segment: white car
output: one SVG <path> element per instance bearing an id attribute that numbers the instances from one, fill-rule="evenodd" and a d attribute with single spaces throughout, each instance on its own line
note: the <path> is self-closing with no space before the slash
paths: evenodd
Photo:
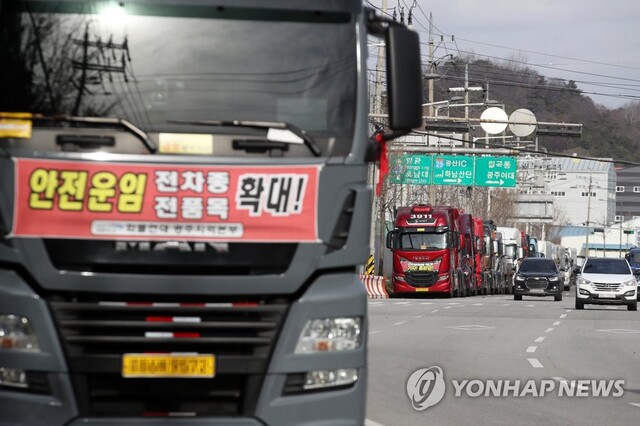
<path id="1" fill-rule="evenodd" d="M 588 258 L 584 264 L 577 280 L 575 309 L 583 309 L 585 304 L 616 304 L 627 305 L 628 310 L 637 311 L 637 281 L 626 259 L 620 258 Z"/>

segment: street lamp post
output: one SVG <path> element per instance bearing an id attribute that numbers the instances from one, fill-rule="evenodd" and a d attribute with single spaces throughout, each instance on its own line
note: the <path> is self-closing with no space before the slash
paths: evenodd
<path id="1" fill-rule="evenodd" d="M 590 250 L 589 249 L 589 237 L 590 231 L 589 227 L 590 223 L 590 215 L 591 197 L 592 181 L 592 177 L 591 172 L 589 176 L 588 195 L 587 215 L 586 224 L 586 256 L 584 257 L 589 257 Z"/>

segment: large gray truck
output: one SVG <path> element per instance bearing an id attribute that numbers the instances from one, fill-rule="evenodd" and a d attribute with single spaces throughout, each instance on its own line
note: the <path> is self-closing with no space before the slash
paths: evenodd
<path id="1" fill-rule="evenodd" d="M 364 8 L 360 1 L 312 0 L 0 1 L 0 326 L 0 424 L 7 425 L 205 425 L 363 425 L 367 382 L 367 296 L 356 269 L 367 260 L 372 190 L 367 180 L 369 165 L 381 152 L 370 136 L 367 58 L 369 34 L 382 38 L 386 46 L 388 126 L 378 143 L 421 126 L 421 71 L 418 34 Z"/>

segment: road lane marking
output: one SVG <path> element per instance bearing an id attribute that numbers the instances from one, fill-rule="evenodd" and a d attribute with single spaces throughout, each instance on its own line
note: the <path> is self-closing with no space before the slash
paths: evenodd
<path id="1" fill-rule="evenodd" d="M 364 425 L 367 426 L 383 426 L 382 424 L 375 422 L 369 419 L 365 419 Z"/>
<path id="2" fill-rule="evenodd" d="M 604 332 L 619 334 L 631 334 L 640 333 L 640 330 L 628 329 L 602 329 L 598 330 L 595 331 Z"/>
<path id="3" fill-rule="evenodd" d="M 554 322 L 552 325 L 557 326 L 561 324 L 561 322 L 559 321 Z"/>
<path id="4" fill-rule="evenodd" d="M 554 330 L 554 328 L 549 328 L 545 330 L 545 333 L 548 333 Z"/>
<path id="5" fill-rule="evenodd" d="M 510 305 L 511 304 L 507 303 L 502 305 L 503 307 L 510 306 Z"/>
<path id="6" fill-rule="evenodd" d="M 394 324 L 396 326 L 402 325 L 406 323 L 408 321 L 403 321 L 405 320 L 401 321 L 400 321 Z"/>
<path id="7" fill-rule="evenodd" d="M 412 303 L 413 302 L 399 301 L 397 302 L 395 302 L 394 305 L 407 305 Z"/>
<path id="8" fill-rule="evenodd" d="M 416 319 L 420 319 L 424 317 L 424 315 L 419 315 L 415 316 Z"/>
<path id="9" fill-rule="evenodd" d="M 537 337 L 539 338 L 535 339 L 535 342 L 538 343 L 543 342 L 545 339 L 545 337 Z"/>
<path id="10" fill-rule="evenodd" d="M 434 303 L 435 302 L 420 302 L 421 305 L 430 305 Z"/>
<path id="11" fill-rule="evenodd" d="M 563 319 L 567 317 L 567 314 L 562 314 L 561 316 L 560 314 L 560 319 Z"/>
<path id="12" fill-rule="evenodd" d="M 542 364 L 535 358 L 529 358 L 527 359 L 534 369 L 535 368 L 544 368 Z"/>
<path id="13" fill-rule="evenodd" d="M 434 310 L 430 313 L 435 313 L 439 311 L 440 310 L 435 309 L 437 310 Z"/>
<path id="14" fill-rule="evenodd" d="M 571 309 L 567 309 L 566 312 L 571 312 L 574 310 Z"/>
<path id="15" fill-rule="evenodd" d="M 526 307 L 535 307 L 535 305 L 531 305 L 533 304 L 529 305 L 526 305 Z"/>
<path id="16" fill-rule="evenodd" d="M 640 403 L 629 403 L 630 405 L 640 408 Z"/>
<path id="17" fill-rule="evenodd" d="M 447 306 L 443 307 L 443 309 L 449 309 L 452 307 L 450 306 Z"/>
<path id="18" fill-rule="evenodd" d="M 493 329 L 496 327 L 479 325 L 471 324 L 473 325 L 452 326 L 448 326 L 444 328 L 458 329 L 457 330 L 469 331 L 484 330 Z"/>
<path id="19" fill-rule="evenodd" d="M 473 303 L 475 304 L 471 304 L 474 306 L 483 306 L 483 303 Z"/>
<path id="20" fill-rule="evenodd" d="M 382 332 L 382 330 L 377 330 L 373 331 L 370 331 L 369 334 L 376 334 Z"/>
<path id="21" fill-rule="evenodd" d="M 534 353 L 536 351 L 537 347 L 538 346 L 529 346 L 526 351 L 528 353 Z"/>

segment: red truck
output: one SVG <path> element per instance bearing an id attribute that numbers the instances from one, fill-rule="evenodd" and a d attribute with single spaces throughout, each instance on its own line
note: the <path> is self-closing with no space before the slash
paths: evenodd
<path id="1" fill-rule="evenodd" d="M 443 294 L 449 297 L 463 296 L 468 294 L 463 270 L 461 266 L 461 239 L 459 229 L 459 209 L 451 207 L 416 204 L 410 207 L 401 207 L 397 209 L 393 230 L 387 234 L 387 246 L 393 253 L 393 269 L 392 280 L 394 294 L 421 292 Z"/>
<path id="2" fill-rule="evenodd" d="M 475 217 L 468 213 L 460 214 L 459 220 L 463 251 L 462 260 L 463 265 L 462 268 L 464 273 L 466 264 L 467 264 L 470 270 L 471 285 L 470 294 L 475 295 L 488 293 L 488 286 L 483 277 L 484 261 L 484 236 L 483 219 Z"/>
<path id="3" fill-rule="evenodd" d="M 487 272 L 490 268 L 490 257 L 491 253 L 490 248 L 490 240 L 489 242 L 485 240 L 485 226 L 482 218 L 474 217 L 474 234 L 477 240 L 477 247 L 475 259 L 476 271 L 475 269 L 476 279 L 480 287 L 479 293 L 483 295 L 487 295 L 490 293 L 491 285 L 491 275 Z"/>

